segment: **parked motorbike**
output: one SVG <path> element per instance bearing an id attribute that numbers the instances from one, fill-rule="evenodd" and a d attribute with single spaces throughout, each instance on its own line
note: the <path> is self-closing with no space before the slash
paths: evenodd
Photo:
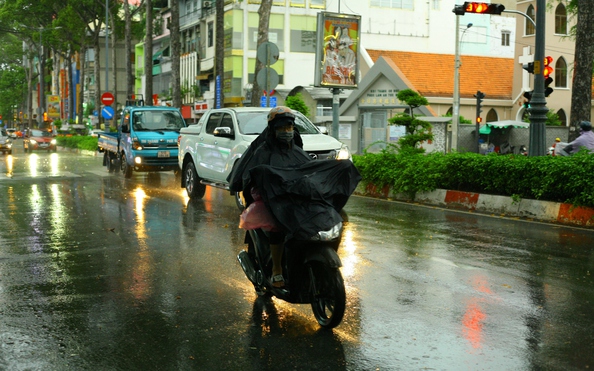
<path id="1" fill-rule="evenodd" d="M 268 237 L 266 232 L 260 229 L 250 230 L 248 236 L 248 249 L 240 252 L 237 258 L 248 279 L 252 282 L 257 294 L 261 296 L 274 296 L 290 303 L 299 304 L 310 304 L 314 315 L 320 326 L 330 329 L 339 325 L 344 315 L 346 304 L 346 294 L 343 278 L 339 268 L 343 265 L 337 253 L 342 233 L 342 222 L 327 231 L 320 231 L 309 240 L 301 240 L 293 239 L 286 242 L 283 257 L 283 274 L 285 278 L 285 288 L 274 287 L 269 281 L 272 271 L 272 262 Z"/>

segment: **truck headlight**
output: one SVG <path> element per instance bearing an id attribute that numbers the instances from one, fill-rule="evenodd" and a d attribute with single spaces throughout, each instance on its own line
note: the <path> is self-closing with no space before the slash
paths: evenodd
<path id="1" fill-rule="evenodd" d="M 348 146 L 343 144 L 339 151 L 338 150 L 337 159 L 342 160 L 351 160 L 352 158 L 350 151 L 348 147 Z"/>
<path id="2" fill-rule="evenodd" d="M 137 138 L 134 138 L 132 144 L 132 148 L 135 150 L 142 150 L 143 148 L 141 144 Z"/>
<path id="3" fill-rule="evenodd" d="M 33 139 L 30 139 L 30 144 L 35 145 L 38 143 Z"/>
<path id="4" fill-rule="evenodd" d="M 52 139 L 51 141 L 51 145 L 56 145 L 57 143 L 56 139 Z"/>

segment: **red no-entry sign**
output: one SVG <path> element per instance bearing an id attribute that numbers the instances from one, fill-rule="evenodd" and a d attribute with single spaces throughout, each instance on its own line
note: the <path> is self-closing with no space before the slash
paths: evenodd
<path id="1" fill-rule="evenodd" d="M 113 94 L 109 92 L 106 92 L 102 94 L 101 99 L 102 104 L 106 105 L 107 106 L 111 105 L 114 101 L 114 99 L 115 99 Z"/>

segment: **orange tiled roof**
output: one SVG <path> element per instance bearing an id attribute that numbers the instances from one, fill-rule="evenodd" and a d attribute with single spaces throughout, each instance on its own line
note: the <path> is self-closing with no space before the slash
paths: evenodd
<path id="1" fill-rule="evenodd" d="M 399 51 L 366 50 L 375 63 L 380 56 L 392 60 L 413 85 L 413 88 L 426 97 L 451 97 L 454 89 L 454 55 L 447 54 L 420 53 Z M 460 71 L 460 96 L 470 98 L 479 90 L 486 94 L 486 99 L 512 99 L 512 91 L 514 60 L 510 58 L 499 58 L 462 55 Z"/>

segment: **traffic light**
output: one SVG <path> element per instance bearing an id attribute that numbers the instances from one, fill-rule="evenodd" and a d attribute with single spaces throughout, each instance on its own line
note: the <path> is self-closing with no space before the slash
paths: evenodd
<path id="1" fill-rule="evenodd" d="M 523 64 L 523 69 L 527 71 L 529 73 L 533 74 L 534 72 L 534 62 L 530 62 L 526 64 Z"/>
<path id="2" fill-rule="evenodd" d="M 523 95 L 526 100 L 523 105 L 524 108 L 528 108 L 530 107 L 530 103 L 533 93 L 533 91 L 525 91 Z"/>
<path id="3" fill-rule="evenodd" d="M 544 93 L 545 97 L 547 97 L 553 92 L 553 88 L 549 86 L 553 81 L 554 80 L 550 77 L 546 77 L 544 81 Z"/>
<path id="4" fill-rule="evenodd" d="M 505 6 L 501 4 L 491 4 L 480 2 L 463 2 L 465 4 L 456 6 L 453 11 L 456 15 L 464 15 L 465 13 L 486 14 L 494 14 L 499 15 L 505 10 Z"/>
<path id="5" fill-rule="evenodd" d="M 43 120 L 44 122 L 48 120 L 47 112 L 44 112 L 43 115 Z"/>
<path id="6" fill-rule="evenodd" d="M 552 57 L 548 56 L 547 55 L 544 59 L 544 67 L 543 74 L 545 78 L 546 79 L 553 71 L 553 67 L 551 66 L 553 59 Z"/>
<path id="7" fill-rule="evenodd" d="M 480 114 L 482 111 L 482 102 L 485 97 L 485 95 L 483 92 L 479 91 L 477 91 L 477 93 L 473 96 L 475 97 L 477 101 L 476 104 L 476 122 L 480 124 L 482 120 Z"/>

